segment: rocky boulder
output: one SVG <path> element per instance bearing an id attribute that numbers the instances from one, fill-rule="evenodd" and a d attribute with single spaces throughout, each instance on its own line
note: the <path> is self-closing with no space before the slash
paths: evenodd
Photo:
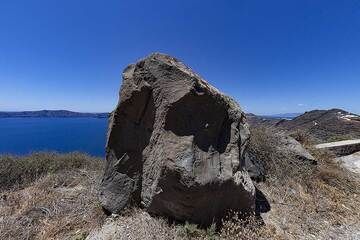
<path id="1" fill-rule="evenodd" d="M 245 168 L 248 172 L 252 180 L 258 182 L 265 181 L 267 173 L 265 165 L 268 163 L 274 162 L 271 155 L 275 154 L 275 158 L 281 158 L 281 155 L 284 155 L 302 163 L 302 164 L 315 165 L 317 164 L 317 160 L 310 154 L 308 150 L 303 147 L 301 143 L 296 140 L 292 137 L 280 132 L 269 131 L 269 132 L 265 134 L 271 134 L 272 142 L 262 143 L 272 147 L 272 152 L 268 153 L 268 159 L 263 159 L 264 153 L 261 153 L 262 156 L 259 156 L 257 152 L 251 147 L 248 151 L 245 152 Z"/>
<path id="2" fill-rule="evenodd" d="M 297 159 L 313 164 L 317 164 L 317 162 L 315 158 L 303 147 L 301 143 L 300 143 L 292 137 L 285 134 L 281 134 L 279 140 L 279 146 L 280 150 L 284 149 L 293 154 Z"/>
<path id="3" fill-rule="evenodd" d="M 349 155 L 336 158 L 336 161 L 340 163 L 343 167 L 354 173 L 359 174 L 360 174 L 360 152 L 356 152 L 356 153 Z"/>
<path id="4" fill-rule="evenodd" d="M 188 221 L 207 225 L 222 218 L 230 210 L 242 212 L 253 212 L 255 189 L 248 174 L 244 168 L 244 157 L 249 137 L 249 132 L 244 113 L 235 101 L 219 92 L 177 59 L 161 54 L 154 54 L 127 67 L 124 71 L 119 103 L 110 118 L 106 152 L 106 167 L 101 186 L 100 199 L 104 209 L 110 213 L 120 213 L 127 205 L 136 204 L 144 208 L 150 213 L 164 216 L 183 221 Z"/>

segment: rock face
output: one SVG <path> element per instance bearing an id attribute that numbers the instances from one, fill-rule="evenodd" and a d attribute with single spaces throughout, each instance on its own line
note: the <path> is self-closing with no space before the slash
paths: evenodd
<path id="1" fill-rule="evenodd" d="M 256 154 L 250 151 L 247 151 L 245 154 L 245 162 L 244 160 L 245 169 L 247 170 L 250 177 L 253 181 L 260 182 L 265 181 L 266 177 L 266 170 L 263 162 L 260 161 L 256 155 Z"/>
<path id="2" fill-rule="evenodd" d="M 221 218 L 230 210 L 245 212 L 253 212 L 255 189 L 244 167 L 244 156 L 249 137 L 249 133 L 244 114 L 236 102 L 223 94 L 203 80 L 189 68 L 175 58 L 161 54 L 154 54 L 127 67 L 124 71 L 119 103 L 110 118 L 106 152 L 106 167 L 101 186 L 100 200 L 105 210 L 112 213 L 118 213 L 129 204 L 139 204 L 151 213 L 165 216 L 179 220 L 185 220 L 206 225 Z"/>
<path id="3" fill-rule="evenodd" d="M 285 149 L 289 152 L 293 153 L 294 156 L 298 159 L 302 161 L 305 161 L 313 164 L 317 164 L 317 162 L 315 158 L 297 141 L 294 138 L 284 134 L 282 134 L 279 139 L 281 148 L 280 150 Z"/>
<path id="4" fill-rule="evenodd" d="M 285 134 L 281 133 L 276 133 L 277 143 L 277 147 L 276 149 L 280 152 L 286 153 L 288 155 L 292 156 L 299 161 L 313 165 L 317 165 L 317 160 L 297 141 L 293 138 Z M 245 153 L 245 168 L 248 172 L 252 180 L 258 182 L 265 181 L 267 173 L 265 167 L 265 163 L 259 160 L 258 156 L 251 149 Z M 272 161 L 269 158 L 268 161 Z"/>
<path id="5" fill-rule="evenodd" d="M 344 168 L 348 169 L 350 171 L 355 173 L 360 174 L 360 152 L 356 152 L 356 153 L 349 155 L 341 157 L 336 158 L 336 161 L 340 162 Z"/>

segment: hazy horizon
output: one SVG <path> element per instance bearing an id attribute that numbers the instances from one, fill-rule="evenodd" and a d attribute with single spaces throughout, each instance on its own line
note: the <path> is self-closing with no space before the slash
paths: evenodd
<path id="1" fill-rule="evenodd" d="M 121 72 L 129 64 L 154 52 L 162 52 L 177 57 L 218 89 L 237 100 L 246 112 L 264 115 L 305 112 L 309 110 L 339 108 L 360 114 L 358 94 L 360 87 L 360 2 L 355 0 L 343 1 L 298 1 L 278 0 L 269 2 L 259 1 L 216 1 L 198 2 L 189 0 L 169 2 L 164 0 L 127 2 L 111 1 L 101 4 L 97 1 L 52 1 L 40 0 L 32 1 L 18 0 L 0 2 L 0 24 L 2 36 L 0 40 L 0 111 L 23 111 L 49 109 L 62 109 L 80 112 L 110 112 L 116 107 L 121 81 Z"/>
<path id="2" fill-rule="evenodd" d="M 103 113 L 110 113 L 111 111 L 100 112 L 90 111 L 85 111 L 87 112 L 81 111 L 77 111 L 66 109 L 39 109 L 35 110 L 25 110 L 11 111 L 13 110 L 6 111 L 0 110 L 0 112 L 19 112 L 44 111 L 66 111 L 84 113 L 96 114 Z M 335 108 L 325 109 L 313 109 L 301 112 L 291 112 L 273 113 L 259 113 L 249 112 L 245 110 L 246 113 L 253 114 L 260 116 L 264 116 L 281 115 L 302 114 L 308 111 L 317 110 L 324 110 L 337 109 L 336 106 Z M 355 114 L 360 114 L 356 112 L 351 112 Z M 341 109 L 346 111 L 348 110 L 346 109 Z"/>

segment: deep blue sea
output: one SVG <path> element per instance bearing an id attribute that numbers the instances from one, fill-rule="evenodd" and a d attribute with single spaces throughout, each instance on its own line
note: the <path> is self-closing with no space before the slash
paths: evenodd
<path id="1" fill-rule="evenodd" d="M 85 152 L 94 156 L 104 156 L 105 149 L 107 122 L 108 118 L 0 118 L 0 154 L 12 154 L 21 155 L 30 153 L 36 151 L 54 151 L 63 153 L 75 151 Z"/>

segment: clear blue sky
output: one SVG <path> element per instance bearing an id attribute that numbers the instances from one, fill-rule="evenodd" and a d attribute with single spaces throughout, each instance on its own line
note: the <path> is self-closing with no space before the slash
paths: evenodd
<path id="1" fill-rule="evenodd" d="M 17 110 L 61 109 L 95 112 L 111 111 L 117 102 L 122 72 L 126 65 L 152 52 L 168 53 L 182 60 L 207 80 L 225 93 L 233 96 L 246 111 L 263 114 L 298 112 L 316 108 L 321 109 L 337 107 L 360 113 L 360 1 L 356 0 L 232 0 L 202 0 L 150 0 L 125 1 L 55 0 L 0 0 L 0 111 Z"/>

